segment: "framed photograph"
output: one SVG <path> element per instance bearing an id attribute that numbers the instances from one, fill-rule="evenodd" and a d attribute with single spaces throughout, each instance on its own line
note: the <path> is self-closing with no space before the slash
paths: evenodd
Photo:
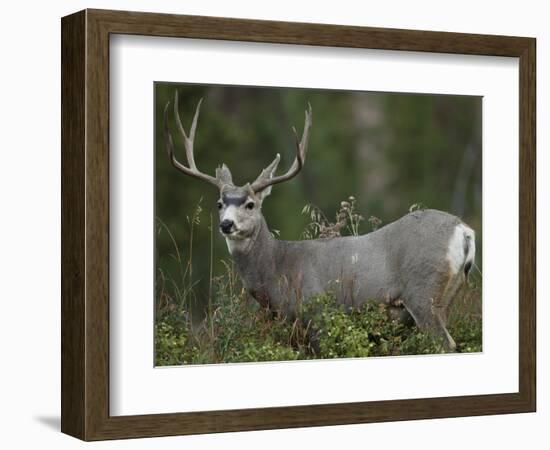
<path id="1" fill-rule="evenodd" d="M 62 18 L 62 431 L 85 440 L 94 440 L 527 412 L 536 409 L 535 256 L 535 39 L 528 38 L 98 10 L 87 10 Z"/>

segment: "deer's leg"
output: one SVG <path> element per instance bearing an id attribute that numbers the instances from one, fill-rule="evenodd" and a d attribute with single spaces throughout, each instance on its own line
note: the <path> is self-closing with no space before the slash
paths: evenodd
<path id="1" fill-rule="evenodd" d="M 449 281 L 443 293 L 442 293 L 440 301 L 441 305 L 441 312 L 442 318 L 446 326 L 447 323 L 449 312 L 453 302 L 464 285 L 465 281 L 465 276 L 461 271 L 460 273 L 452 277 Z"/>
<path id="2" fill-rule="evenodd" d="M 410 326 L 414 325 L 415 321 L 411 315 L 404 306 L 402 302 L 399 306 L 395 305 L 391 305 L 387 307 L 387 314 L 390 319 L 398 322 L 406 326 Z"/>
<path id="3" fill-rule="evenodd" d="M 307 336 L 309 347 L 309 348 L 316 357 L 320 357 L 321 353 L 321 351 L 319 339 L 317 331 L 311 330 L 313 329 L 308 329 L 307 332 Z"/>
<path id="4" fill-rule="evenodd" d="M 450 309 L 454 300 L 463 286 L 465 281 L 465 275 L 461 272 L 451 277 L 450 278 L 437 302 L 433 302 L 432 307 L 432 311 L 441 328 L 444 330 L 447 344 L 446 348 L 450 351 L 456 351 L 456 344 L 447 329 L 447 322 Z"/>
<path id="5" fill-rule="evenodd" d="M 438 310 L 436 309 L 433 313 L 436 323 L 437 321 L 437 326 L 435 327 L 436 331 L 443 336 L 444 340 L 444 344 L 447 351 L 452 352 L 456 351 L 456 344 L 454 340 L 448 331 L 446 327 L 446 314 L 445 310 Z"/>
<path id="6" fill-rule="evenodd" d="M 412 297 L 404 302 L 405 307 L 413 318 L 420 329 L 425 331 L 429 331 L 438 335 L 443 338 L 446 350 L 455 352 L 456 344 L 447 330 L 442 310 L 437 304 L 434 305 L 431 298 L 421 297 Z"/>

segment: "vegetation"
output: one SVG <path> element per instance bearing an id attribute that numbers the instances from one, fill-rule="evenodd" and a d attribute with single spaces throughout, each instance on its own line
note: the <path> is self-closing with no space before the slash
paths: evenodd
<path id="1" fill-rule="evenodd" d="M 328 213 L 351 193 L 355 193 L 357 210 L 366 216 L 360 225 L 367 229 L 376 226 L 370 214 L 390 222 L 402 216 L 411 204 L 419 200 L 431 207 L 459 216 L 476 231 L 478 263 L 482 264 L 481 188 L 482 180 L 481 97 L 469 96 L 340 91 L 323 89 L 285 89 L 261 87 L 179 84 L 160 82 L 155 84 L 155 214 L 170 231 L 158 234 L 155 241 L 156 264 L 168 280 L 180 280 L 185 263 L 174 257 L 174 240 L 180 246 L 179 250 L 186 258 L 192 240 L 192 273 L 184 286 L 166 281 L 164 288 L 170 298 L 180 298 L 185 292 L 176 292 L 176 286 L 186 290 L 192 285 L 194 321 L 201 319 L 213 289 L 212 279 L 227 272 L 222 260 L 228 256 L 224 239 L 211 239 L 210 214 L 217 221 L 216 203 L 219 193 L 214 189 L 174 169 L 167 158 L 163 136 L 163 113 L 166 102 L 173 101 L 175 89 L 179 94 L 180 115 L 185 128 L 189 130 L 197 102 L 203 98 L 194 147 L 196 164 L 203 172 L 213 175 L 216 167 L 223 163 L 228 165 L 237 184 L 251 183 L 279 152 L 281 155 L 279 174 L 287 170 L 295 157 L 295 143 L 291 127 L 296 126 L 301 136 L 305 107 L 309 101 L 313 109 L 313 121 L 306 164 L 300 175 L 286 183 L 278 184 L 262 207 L 262 211 L 271 229 L 280 231 L 280 238 L 286 240 L 300 239 L 311 219 L 309 214 L 299 214 L 307 202 Z M 185 161 L 183 145 L 170 107 L 169 121 L 178 158 Z M 197 216 L 204 224 L 195 228 L 191 237 L 186 218 L 201 199 L 202 210 Z"/>
<path id="2" fill-rule="evenodd" d="M 201 311 L 192 313 L 197 304 L 194 288 L 196 284 L 193 273 L 193 237 L 197 228 L 202 226 L 200 218 L 202 209 L 200 203 L 186 220 L 190 237 L 185 259 L 168 227 L 159 220 L 157 232 L 170 236 L 174 249 L 172 256 L 182 269 L 178 280 L 167 277 L 162 268 L 158 268 L 156 288 L 155 355 L 156 366 L 169 365 L 292 360 L 319 358 L 332 358 L 429 354 L 444 352 L 441 339 L 395 320 L 384 305 L 368 302 L 361 307 L 346 311 L 336 303 L 333 295 L 328 292 L 310 299 L 304 299 L 294 320 L 274 315 L 263 308 L 245 292 L 231 262 L 222 261 L 224 272 L 214 277 L 210 269 L 208 304 L 201 318 Z M 449 330 L 461 352 L 481 352 L 481 276 L 477 270 L 455 301 L 449 318 Z M 344 234 L 361 234 L 360 226 L 365 220 L 356 210 L 356 199 L 352 197 L 341 203 L 334 222 L 329 221 L 319 208 L 309 205 L 302 210 L 310 221 L 303 233 L 303 238 L 329 237 Z M 381 225 L 381 219 L 371 216 L 368 221 L 374 230 Z M 214 238 L 211 215 L 207 227 L 212 242 Z M 211 251 L 210 266 L 214 263 Z"/>

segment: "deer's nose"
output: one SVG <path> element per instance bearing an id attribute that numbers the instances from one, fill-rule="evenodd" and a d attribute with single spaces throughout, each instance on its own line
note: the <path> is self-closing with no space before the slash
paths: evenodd
<path id="1" fill-rule="evenodd" d="M 230 233 L 234 223 L 232 220 L 224 219 L 220 224 L 220 228 L 223 233 L 226 234 Z"/>

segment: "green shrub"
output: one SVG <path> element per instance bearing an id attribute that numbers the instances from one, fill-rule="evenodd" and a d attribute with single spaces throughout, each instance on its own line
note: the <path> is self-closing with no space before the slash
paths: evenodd
<path id="1" fill-rule="evenodd" d="M 390 356 L 414 354 L 427 354 L 440 353 L 445 352 L 442 339 L 426 332 L 422 332 L 415 327 L 407 326 L 389 316 L 385 306 L 372 302 L 367 302 L 359 308 L 353 308 L 347 313 L 337 304 L 334 296 L 327 294 L 311 299 L 306 308 L 315 311 L 311 316 L 311 327 L 317 341 L 319 358 L 331 358 L 379 356 Z"/>
<path id="2" fill-rule="evenodd" d="M 336 358 L 432 354 L 445 352 L 442 339 L 429 333 L 420 331 L 416 326 L 407 326 L 389 316 L 385 306 L 370 302 L 346 312 L 343 307 L 337 304 L 334 296 L 329 293 L 317 296 L 304 302 L 295 320 L 274 316 L 268 311 L 262 308 L 242 290 L 229 295 L 222 283 L 218 283 L 216 294 L 212 302 L 212 314 L 194 326 L 186 319 L 175 320 L 167 316 L 157 322 L 155 329 L 156 365 L 196 364 L 294 360 L 324 358 Z M 481 352 L 481 316 L 473 313 L 465 314 L 461 314 L 450 321 L 449 329 L 461 352 Z M 465 297 L 473 295 L 467 287 Z"/>
<path id="3" fill-rule="evenodd" d="M 166 225 L 159 221 L 159 232 L 167 232 L 174 243 L 174 258 L 182 267 L 181 280 L 168 279 L 159 269 L 156 283 L 155 362 L 158 366 L 172 365 L 294 360 L 322 358 L 336 358 L 432 354 L 444 352 L 442 339 L 421 331 L 415 326 L 407 326 L 393 319 L 385 306 L 370 301 L 346 311 L 330 292 L 305 300 L 299 307 L 295 319 L 276 316 L 264 309 L 246 293 L 231 263 L 224 263 L 226 273 L 216 278 L 210 278 L 209 298 L 204 316 L 197 318 L 192 267 L 192 239 L 189 244 L 187 263 L 183 262 L 182 254 Z M 448 324 L 449 331 L 455 340 L 458 352 L 478 352 L 482 350 L 481 277 L 464 287 L 451 309 Z M 319 210 L 309 206 L 304 209 L 304 213 L 310 215 L 311 221 L 303 237 L 334 236 L 347 230 L 348 234 L 358 234 L 363 217 L 356 212 L 354 196 L 342 203 L 333 224 Z M 194 227 L 200 226 L 200 204 L 188 220 L 191 237 Z M 369 221 L 373 229 L 381 224 L 379 219 L 371 217 Z M 210 231 L 212 236 L 212 219 L 210 219 Z"/>
<path id="4" fill-rule="evenodd" d="M 176 328 L 166 322 L 160 322 L 155 327 L 155 355 L 156 365 L 162 366 L 171 365 L 177 365 L 194 363 L 198 349 L 191 346 L 187 336 L 186 330 L 182 328 Z"/>

